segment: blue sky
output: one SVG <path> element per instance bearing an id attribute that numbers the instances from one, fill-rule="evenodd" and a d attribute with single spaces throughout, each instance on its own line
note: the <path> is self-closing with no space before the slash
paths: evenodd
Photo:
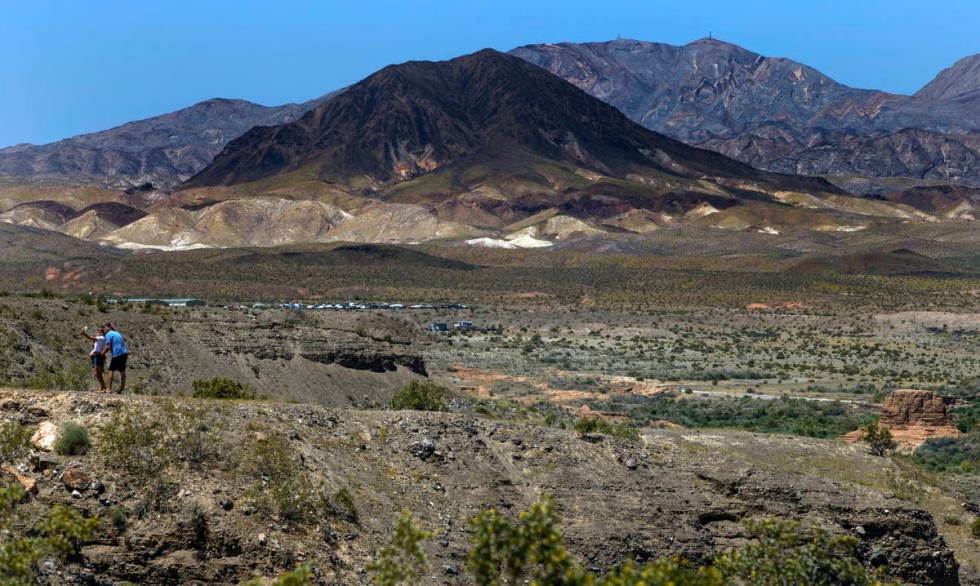
<path id="1" fill-rule="evenodd" d="M 543 1 L 328 0 L 316 1 L 98 1 L 0 0 L 0 146 L 24 142 L 42 143 L 178 109 L 210 97 L 236 97 L 267 104 L 306 100 L 358 80 L 384 65 L 414 59 L 444 59 L 486 47 L 506 50 L 529 42 L 598 41 L 621 37 L 680 44 L 712 34 L 763 54 L 794 58 L 850 85 L 911 93 L 957 59 L 980 51 L 980 2 L 973 0 L 918 1 L 896 0 L 721 0 L 669 1 L 581 0 Z"/>

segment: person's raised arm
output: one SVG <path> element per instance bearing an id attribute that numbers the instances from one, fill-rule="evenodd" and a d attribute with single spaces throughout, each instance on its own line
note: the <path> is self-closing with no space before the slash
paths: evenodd
<path id="1" fill-rule="evenodd" d="M 94 342 L 98 339 L 97 338 L 87 333 L 87 328 L 82 327 L 84 328 L 81 329 L 80 335 L 88 339 L 93 342 Z"/>

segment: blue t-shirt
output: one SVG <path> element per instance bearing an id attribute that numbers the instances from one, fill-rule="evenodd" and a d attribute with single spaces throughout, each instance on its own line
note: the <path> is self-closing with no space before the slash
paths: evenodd
<path id="1" fill-rule="evenodd" d="M 128 350 L 124 342 L 122 335 L 116 331 L 113 330 L 105 335 L 105 340 L 106 344 L 111 346 L 111 355 L 114 357 L 119 356 L 124 354 L 128 354 Z"/>

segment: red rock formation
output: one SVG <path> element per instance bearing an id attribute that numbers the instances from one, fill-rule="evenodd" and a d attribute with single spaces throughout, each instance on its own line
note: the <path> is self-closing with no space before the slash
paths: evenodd
<path id="1" fill-rule="evenodd" d="M 931 391 L 908 389 L 899 389 L 887 396 L 882 405 L 882 411 L 879 424 L 889 430 L 901 451 L 911 452 L 928 439 L 938 437 L 954 437 L 962 434 L 953 424 L 945 399 Z M 841 436 L 845 441 L 852 442 L 863 441 L 864 430 L 857 430 Z"/>
<path id="2" fill-rule="evenodd" d="M 953 423 L 949 415 L 947 406 L 944 398 L 930 391 L 909 389 L 899 389 L 887 396 L 882 405 L 880 424 L 890 428 L 895 426 L 908 425 L 935 427 L 952 427 Z"/>

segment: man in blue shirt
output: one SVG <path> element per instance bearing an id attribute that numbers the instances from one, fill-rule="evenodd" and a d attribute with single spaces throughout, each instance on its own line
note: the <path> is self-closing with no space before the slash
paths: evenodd
<path id="1" fill-rule="evenodd" d="M 107 355 L 111 354 L 108 370 L 109 375 L 107 392 L 112 393 L 113 381 L 115 372 L 119 372 L 120 376 L 120 383 L 119 392 L 121 395 L 124 391 L 126 382 L 126 371 L 128 355 L 128 350 L 126 346 L 122 335 L 116 331 L 111 323 L 106 323 L 104 327 L 107 332 L 105 335 L 105 348 L 102 354 Z"/>

